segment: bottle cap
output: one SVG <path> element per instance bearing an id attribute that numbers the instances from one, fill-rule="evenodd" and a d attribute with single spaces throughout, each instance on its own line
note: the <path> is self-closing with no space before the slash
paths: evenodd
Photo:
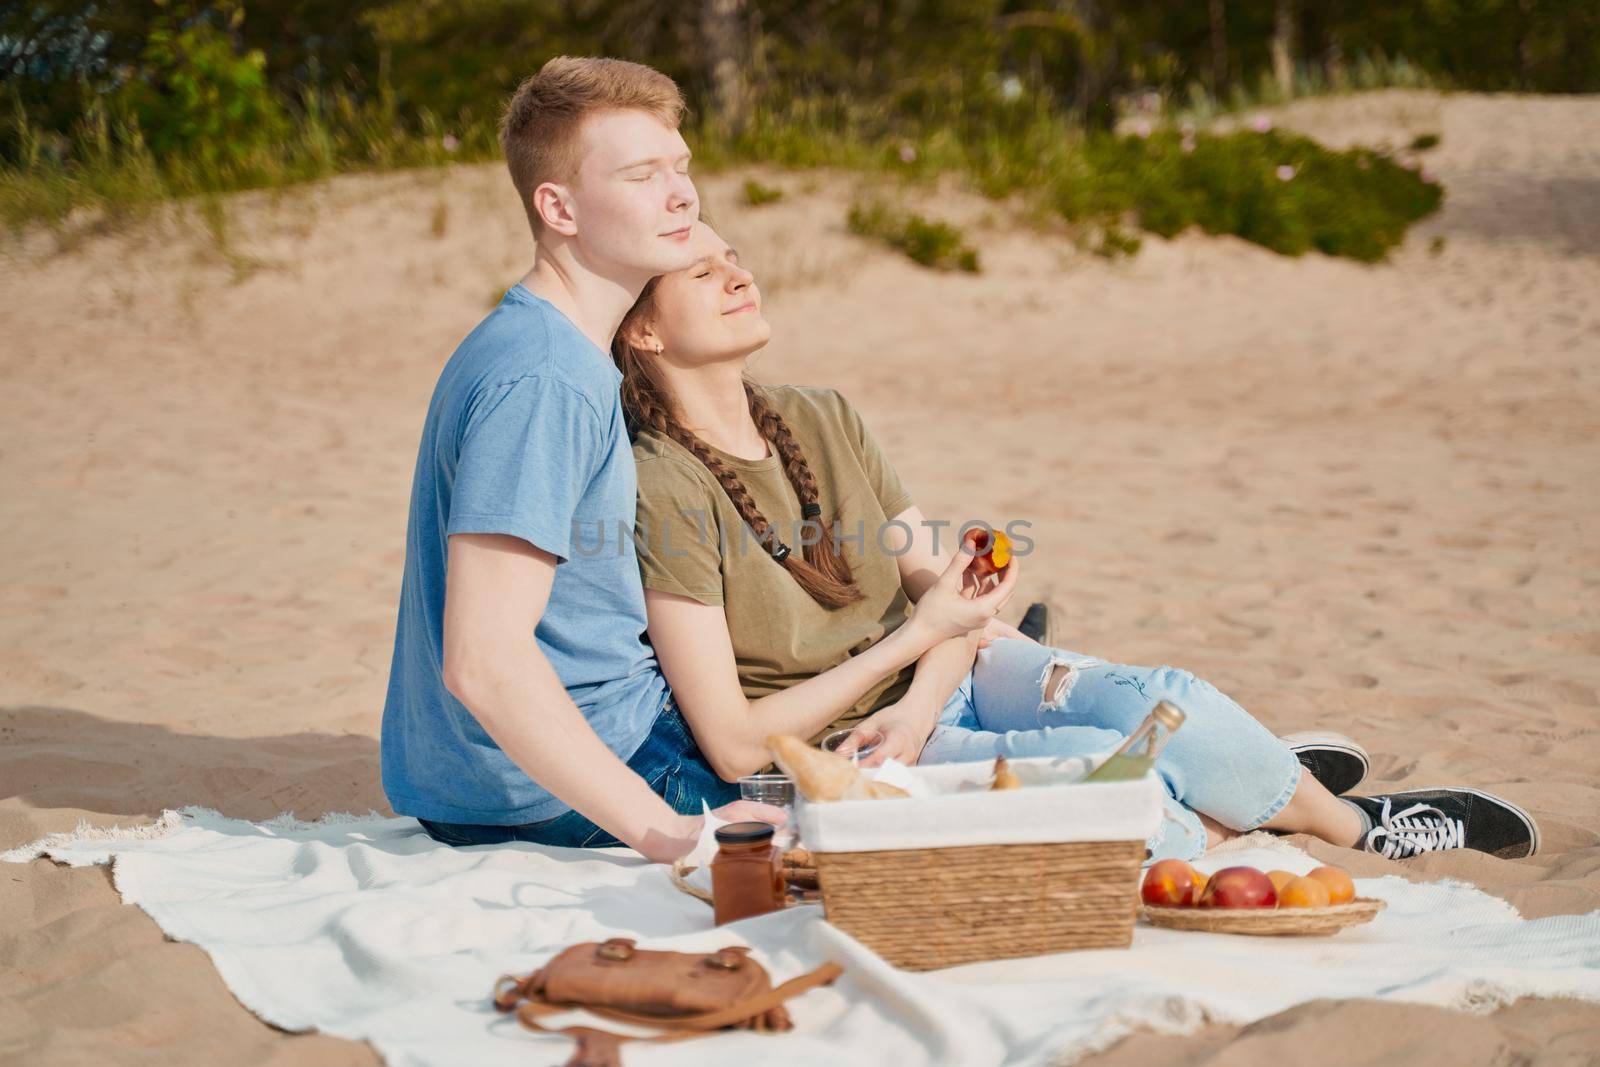
<path id="1" fill-rule="evenodd" d="M 743 844 L 756 843 L 770 839 L 774 836 L 775 828 L 769 823 L 758 821 L 745 821 L 727 824 L 714 830 L 714 836 L 718 843 Z"/>
<path id="2" fill-rule="evenodd" d="M 1157 721 L 1170 732 L 1178 730 L 1183 724 L 1186 717 L 1183 711 L 1170 702 L 1164 700 L 1158 702 L 1152 712 Z"/>

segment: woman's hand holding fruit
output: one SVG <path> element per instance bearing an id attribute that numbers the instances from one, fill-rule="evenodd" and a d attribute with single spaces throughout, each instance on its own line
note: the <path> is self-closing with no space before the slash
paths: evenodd
<path id="1" fill-rule="evenodd" d="M 958 550 L 943 573 L 918 601 L 908 627 L 915 627 L 929 647 L 944 640 L 986 627 L 1015 592 L 1019 569 L 1014 558 L 1008 558 L 1004 568 L 995 569 L 991 557 Z M 998 578 L 991 589 L 983 590 L 996 574 Z"/>

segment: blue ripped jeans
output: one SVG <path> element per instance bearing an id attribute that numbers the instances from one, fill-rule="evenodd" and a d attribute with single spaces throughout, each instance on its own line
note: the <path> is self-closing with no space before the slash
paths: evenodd
<path id="1" fill-rule="evenodd" d="M 996 757 L 1080 756 L 1113 751 L 1162 698 L 1182 708 L 1187 718 L 1157 760 L 1156 770 L 1166 789 L 1163 822 L 1149 840 L 1152 861 L 1166 858 L 1193 859 L 1204 853 L 1206 838 L 1197 810 L 1228 827 L 1249 831 L 1277 814 L 1294 795 L 1303 769 L 1291 750 L 1235 702 L 1203 680 L 1174 667 L 1129 667 L 1017 639 L 1000 639 L 979 652 L 974 666 L 947 702 L 918 763 L 991 761 Z M 1043 692 L 1053 673 L 1057 683 L 1047 695 Z"/>

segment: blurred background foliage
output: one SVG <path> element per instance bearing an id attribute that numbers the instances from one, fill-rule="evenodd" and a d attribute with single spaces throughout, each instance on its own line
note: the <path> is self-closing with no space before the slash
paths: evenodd
<path id="1" fill-rule="evenodd" d="M 298 0 L 18 0 L 0 8 L 0 207 L 6 220 L 59 222 L 86 205 L 113 219 L 163 198 L 296 181 L 341 170 L 492 158 L 498 109 L 519 80 L 555 54 L 605 54 L 647 62 L 677 79 L 692 104 L 688 131 L 701 161 L 858 166 L 920 174 L 961 171 L 990 196 L 1039 189 L 1068 219 L 1126 210 L 1160 233 L 1190 223 L 1279 234 L 1262 242 L 1285 251 L 1360 245 L 1307 236 L 1300 223 L 1244 221 L 1238 204 L 1290 198 L 1320 173 L 1347 195 L 1373 182 L 1396 186 L 1375 197 L 1377 215 L 1429 201 L 1416 170 L 1326 163 L 1299 169 L 1301 186 L 1266 181 L 1306 148 L 1281 137 L 1273 153 L 1240 140 L 1234 153 L 1186 133 L 1119 150 L 1104 133 L 1131 110 L 1170 125 L 1304 94 L 1393 85 L 1552 92 L 1600 90 L 1600 3 L 1590 0 L 816 0 L 358 0 L 337 4 Z M 1135 167 L 1171 177 L 1159 191 Z M 1234 165 L 1249 170 L 1244 180 L 1218 178 Z"/>

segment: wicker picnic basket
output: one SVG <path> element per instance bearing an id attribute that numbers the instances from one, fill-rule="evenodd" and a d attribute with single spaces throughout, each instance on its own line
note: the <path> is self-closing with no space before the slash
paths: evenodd
<path id="1" fill-rule="evenodd" d="M 1126 948 L 1131 944 L 1146 840 L 1160 820 L 1160 788 L 1155 780 L 1097 784 L 1047 784 L 1051 760 L 1013 762 L 1028 789 L 979 793 L 987 766 L 958 764 L 913 769 L 952 792 L 938 796 L 800 805 L 801 836 L 815 861 L 827 919 L 895 965 L 908 970 L 927 970 L 973 962 L 1093 948 Z M 936 840 L 971 838 L 976 827 L 990 843 L 939 845 Z"/>

